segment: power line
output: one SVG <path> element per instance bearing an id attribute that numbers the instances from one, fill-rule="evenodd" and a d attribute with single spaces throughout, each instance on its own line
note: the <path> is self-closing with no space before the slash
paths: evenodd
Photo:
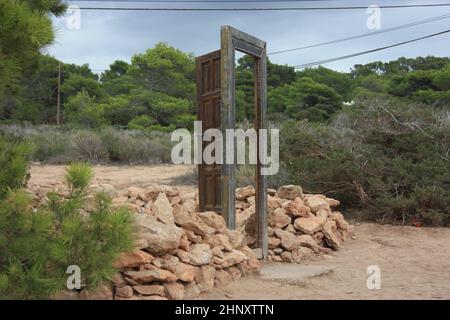
<path id="1" fill-rule="evenodd" d="M 293 66 L 294 69 L 301 69 L 305 68 L 324 64 L 332 62 L 346 59 L 375 52 L 395 47 L 422 40 L 433 37 L 448 33 L 450 32 L 450 29 L 444 31 L 432 34 L 402 42 L 391 45 L 378 48 L 365 51 L 347 55 L 328 59 Z"/>
<path id="2" fill-rule="evenodd" d="M 450 14 L 445 14 L 447 15 L 443 15 L 431 18 L 413 22 L 406 24 L 393 27 L 385 29 L 353 36 L 348 37 L 329 41 L 305 46 L 272 52 L 268 53 L 268 55 L 273 55 L 290 52 L 302 50 L 321 46 L 357 39 L 365 37 L 372 36 L 385 33 L 403 29 L 423 24 L 436 21 L 445 19 L 450 18 Z"/>
<path id="3" fill-rule="evenodd" d="M 138 7 L 80 7 L 81 10 L 114 11 L 302 11 L 335 10 L 348 10 L 367 9 L 367 6 L 335 6 L 333 7 L 271 7 L 263 8 L 265 7 L 251 8 L 177 8 L 164 7 L 159 8 L 155 7 L 150 8 Z M 446 7 L 450 6 L 450 3 L 437 3 L 435 4 L 422 4 L 400 5 L 381 5 L 377 8 L 384 9 L 414 8 L 441 7 Z"/>
<path id="4" fill-rule="evenodd" d="M 67 0 L 70 2 L 110 2 L 133 3 L 275 3 L 280 2 L 278 3 L 289 2 L 328 2 L 349 1 L 353 0 L 132 0 L 128 1 L 124 0 Z"/>

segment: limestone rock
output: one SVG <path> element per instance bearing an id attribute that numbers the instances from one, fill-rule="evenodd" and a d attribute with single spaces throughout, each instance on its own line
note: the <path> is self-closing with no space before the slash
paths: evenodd
<path id="1" fill-rule="evenodd" d="M 232 280 L 230 275 L 227 271 L 223 270 L 217 270 L 215 274 L 215 278 L 214 283 L 215 286 L 220 287 L 225 286 Z"/>
<path id="2" fill-rule="evenodd" d="M 310 216 L 312 217 L 304 218 L 297 218 L 294 222 L 294 228 L 304 233 L 308 234 L 312 234 L 320 230 L 323 226 L 326 220 L 326 218 L 314 216 Z"/>
<path id="3" fill-rule="evenodd" d="M 169 270 L 173 273 L 174 273 L 177 278 L 182 281 L 189 282 L 194 281 L 195 276 L 197 272 L 198 268 L 189 264 L 183 263 L 179 263 L 175 265 L 168 266 L 168 270 Z"/>
<path id="4" fill-rule="evenodd" d="M 212 255 L 210 247 L 208 244 L 193 244 L 190 251 L 189 252 L 190 263 L 193 265 L 197 266 L 209 264 L 212 258 Z"/>
<path id="5" fill-rule="evenodd" d="M 139 283 L 148 283 L 154 281 L 172 282 L 177 280 L 176 276 L 172 272 L 154 267 L 149 270 L 135 271 L 128 271 L 124 272 L 125 276 Z"/>
<path id="6" fill-rule="evenodd" d="M 203 237 L 207 235 L 211 235 L 215 233 L 215 229 L 207 225 L 202 219 L 198 217 L 198 215 L 194 213 L 195 214 L 190 214 L 187 219 L 182 222 L 181 221 L 177 219 L 178 223 L 176 223 L 186 230 L 188 230 L 194 232 L 194 233 Z"/>
<path id="7" fill-rule="evenodd" d="M 185 230 L 184 229 L 182 235 L 180 239 L 180 243 L 179 248 L 183 249 L 184 250 L 189 251 L 190 245 L 190 243 L 187 235 Z"/>
<path id="8" fill-rule="evenodd" d="M 221 248 L 217 246 L 218 247 L 215 247 L 211 248 L 211 251 L 213 255 L 213 257 L 218 257 L 223 259 L 224 257 L 224 256 L 223 252 Z"/>
<path id="9" fill-rule="evenodd" d="M 300 243 L 295 235 L 289 232 L 279 229 L 275 229 L 274 232 L 277 237 L 281 240 L 281 247 L 289 251 L 296 249 L 300 247 Z"/>
<path id="10" fill-rule="evenodd" d="M 197 213 L 197 215 L 204 223 L 210 227 L 214 228 L 215 230 L 219 232 L 224 230 L 225 228 L 226 230 L 226 223 L 223 217 L 215 212 L 210 211 L 206 212 Z"/>
<path id="11" fill-rule="evenodd" d="M 281 208 L 278 208 L 274 210 L 272 214 L 269 214 L 268 220 L 269 226 L 273 228 L 277 228 L 281 229 L 291 223 L 291 218 L 287 215 L 285 214 L 285 210 Z"/>
<path id="12" fill-rule="evenodd" d="M 83 300 L 113 300 L 113 293 L 110 285 L 106 284 L 102 284 L 95 289 L 89 290 L 85 288 L 80 293 L 80 299 Z"/>
<path id="13" fill-rule="evenodd" d="M 165 290 L 163 286 L 161 285 L 141 285 L 137 286 L 134 286 L 133 289 L 138 293 L 142 295 L 155 295 L 164 296 Z"/>
<path id="14" fill-rule="evenodd" d="M 129 298 L 133 296 L 133 291 L 132 287 L 127 285 L 128 286 L 119 287 L 121 288 L 116 288 L 115 296 L 118 297 Z"/>
<path id="15" fill-rule="evenodd" d="M 255 195 L 255 188 L 252 186 L 246 186 L 248 187 L 238 188 L 236 191 L 236 199 L 239 200 L 244 200 L 249 197 Z"/>
<path id="16" fill-rule="evenodd" d="M 301 247 L 306 247 L 312 250 L 317 253 L 318 253 L 318 246 L 317 244 L 311 235 L 299 235 L 301 236 L 297 236 L 297 240 Z"/>
<path id="17" fill-rule="evenodd" d="M 327 220 L 322 229 L 322 231 L 325 237 L 325 239 L 329 246 L 335 250 L 338 250 L 341 245 L 341 241 L 336 233 L 336 222 L 332 220 Z"/>
<path id="18" fill-rule="evenodd" d="M 293 200 L 297 197 L 303 197 L 303 192 L 301 187 L 297 185 L 287 185 L 280 187 L 277 191 L 277 196 L 280 198 L 288 199 Z"/>
<path id="19" fill-rule="evenodd" d="M 294 260 L 291 252 L 287 251 L 284 252 L 280 254 L 282 255 L 280 255 L 283 261 L 286 262 L 290 263 L 294 262 Z"/>
<path id="20" fill-rule="evenodd" d="M 196 297 L 200 294 L 200 290 L 196 284 L 195 282 L 190 282 L 185 286 L 184 299 L 191 299 Z"/>
<path id="21" fill-rule="evenodd" d="M 165 289 L 165 295 L 170 299 L 175 300 L 179 300 L 183 299 L 185 290 L 184 285 L 178 282 L 174 282 L 170 283 L 164 283 L 163 285 Z"/>
<path id="22" fill-rule="evenodd" d="M 143 239 L 147 241 L 147 250 L 157 255 L 167 253 L 175 250 L 179 247 L 182 234 L 182 230 L 173 224 L 169 225 L 160 222 L 151 216 L 141 214 L 136 216 L 136 223 L 138 236 L 136 237 L 139 239 Z"/>
<path id="23" fill-rule="evenodd" d="M 174 223 L 174 218 L 172 206 L 169 201 L 165 193 L 160 193 L 157 198 L 156 200 L 151 207 L 151 211 L 154 216 L 160 221 L 165 224 L 169 225 Z"/>
<path id="24" fill-rule="evenodd" d="M 206 292 L 211 290 L 214 286 L 214 282 L 216 270 L 214 267 L 210 266 L 201 266 L 197 271 L 195 277 L 195 281 L 198 287 L 201 292 Z"/>
<path id="25" fill-rule="evenodd" d="M 258 273 L 259 272 L 261 268 L 261 264 L 259 261 L 257 256 L 254 251 L 247 246 L 243 246 L 240 250 L 241 252 L 245 254 L 247 258 L 246 263 L 246 264 L 249 268 L 251 272 L 256 273 Z"/>
<path id="26" fill-rule="evenodd" d="M 284 204 L 284 206 L 285 212 L 290 216 L 294 218 L 297 217 L 307 217 L 311 215 L 311 211 L 309 207 L 306 206 L 295 201 L 289 201 Z M 295 198 L 298 199 L 300 198 Z"/>
<path id="27" fill-rule="evenodd" d="M 244 238 L 243 234 L 239 231 L 238 230 L 234 230 L 226 229 L 224 232 L 224 233 L 228 238 L 233 247 L 233 248 L 237 249 L 244 245 Z"/>
<path id="28" fill-rule="evenodd" d="M 240 263 L 247 259 L 246 255 L 240 251 L 238 250 L 232 250 L 234 251 L 224 253 L 224 258 L 222 262 L 221 261 L 221 266 L 224 268 L 226 268 Z"/>
<path id="29" fill-rule="evenodd" d="M 268 245 L 269 249 L 273 249 L 279 247 L 281 243 L 281 240 L 279 238 L 273 237 L 269 237 L 268 241 Z"/>
<path id="30" fill-rule="evenodd" d="M 324 196 L 320 195 L 307 195 L 309 196 L 305 196 L 305 204 L 310 207 L 311 211 L 314 213 L 320 210 L 320 209 L 324 209 L 330 211 L 330 206 L 328 202 Z"/>
<path id="31" fill-rule="evenodd" d="M 331 208 L 332 207 L 336 207 L 340 205 L 340 201 L 335 199 L 329 198 L 324 199 L 327 201 Z"/>
<path id="32" fill-rule="evenodd" d="M 136 250 L 136 251 L 128 253 L 122 253 L 119 258 L 114 264 L 114 267 L 120 269 L 134 267 L 138 266 L 142 264 L 150 262 L 153 258 L 153 256 L 141 250 Z"/>
<path id="33" fill-rule="evenodd" d="M 235 266 L 233 266 L 226 269 L 226 271 L 230 274 L 230 278 L 235 281 L 236 280 L 240 279 L 242 276 L 242 274 L 240 270 Z"/>
<path id="34" fill-rule="evenodd" d="M 227 251 L 232 251 L 234 247 L 233 246 L 229 240 L 228 237 L 223 234 L 214 234 L 214 235 L 206 237 L 205 238 L 205 243 L 209 244 L 211 248 L 218 247 Z"/>

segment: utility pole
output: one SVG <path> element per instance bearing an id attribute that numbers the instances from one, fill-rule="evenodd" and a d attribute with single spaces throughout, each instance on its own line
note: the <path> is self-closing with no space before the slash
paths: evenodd
<path id="1" fill-rule="evenodd" d="M 57 101 L 57 109 L 56 118 L 56 122 L 59 127 L 60 124 L 60 102 L 61 88 L 60 90 L 61 82 L 61 64 L 59 61 L 58 66 L 58 84 Z"/>

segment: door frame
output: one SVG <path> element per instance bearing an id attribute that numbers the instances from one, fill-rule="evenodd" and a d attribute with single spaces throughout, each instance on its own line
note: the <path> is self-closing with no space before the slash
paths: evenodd
<path id="1" fill-rule="evenodd" d="M 236 117 L 235 90 L 235 50 L 239 51 L 252 56 L 254 60 L 254 87 L 255 115 L 254 128 L 259 134 L 259 129 L 267 129 L 266 113 L 267 109 L 267 58 L 266 42 L 234 28 L 230 26 L 221 26 L 221 33 L 221 104 L 221 128 L 222 136 L 226 138 L 226 129 L 235 129 Z M 268 254 L 267 188 L 267 175 L 261 175 L 260 148 L 260 138 L 258 134 L 257 155 L 258 161 L 255 174 L 256 204 L 255 212 L 257 217 L 256 244 L 262 251 L 263 258 L 267 258 Z M 227 223 L 228 228 L 235 229 L 236 225 L 235 195 L 236 183 L 235 164 L 228 164 L 224 162 L 221 169 L 222 199 L 222 213 Z M 226 143 L 224 143 L 222 156 L 226 156 Z M 232 154 L 236 155 L 236 144 Z"/>

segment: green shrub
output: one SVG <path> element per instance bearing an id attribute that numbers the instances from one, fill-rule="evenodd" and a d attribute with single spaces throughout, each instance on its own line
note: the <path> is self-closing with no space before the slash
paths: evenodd
<path id="1" fill-rule="evenodd" d="M 413 105 L 385 96 L 372 95 L 355 100 L 356 104 L 340 113 L 331 125 L 317 124 L 306 122 L 287 122 L 282 127 L 280 137 L 282 167 L 287 170 L 291 183 L 298 183 L 309 193 L 324 193 L 340 200 L 347 213 L 351 213 L 360 218 L 404 224 L 416 222 L 426 225 L 450 225 L 450 166 L 448 150 L 450 150 L 450 128 L 448 116 L 445 109 L 434 109 L 421 105 Z"/>
<path id="2" fill-rule="evenodd" d="M 54 193 L 48 194 L 49 201 L 48 206 L 35 209 L 30 205 L 31 201 L 26 192 L 21 190 L 10 191 L 5 199 L 0 202 L 0 298 L 5 299 L 43 299 L 60 290 L 65 289 L 68 266 L 75 265 L 80 266 L 82 281 L 86 287 L 93 288 L 103 281 L 108 280 L 117 272 L 113 267 L 113 263 L 121 252 L 132 250 L 133 243 L 133 223 L 131 214 L 124 208 L 110 209 L 110 199 L 103 194 L 97 194 L 94 208 L 87 216 L 83 211 L 87 195 L 86 191 L 93 174 L 89 166 L 82 164 L 73 164 L 67 169 L 66 182 L 70 190 L 66 196 Z"/>
<path id="3" fill-rule="evenodd" d="M 3 199 L 7 193 L 9 189 L 14 189 L 22 187 L 26 181 L 26 172 L 28 164 L 28 160 L 31 150 L 31 145 L 23 142 L 11 142 L 0 135 L 0 199 Z"/>
<path id="4" fill-rule="evenodd" d="M 166 163 L 170 161 L 170 149 L 169 145 L 163 144 L 162 140 L 169 140 L 167 135 L 163 135 L 162 137 L 158 137 L 158 134 L 149 133 L 145 133 L 138 131 L 119 131 L 112 129 L 102 131 L 102 140 L 109 154 L 110 161 L 131 164 L 143 164 Z"/>
<path id="5" fill-rule="evenodd" d="M 72 136 L 71 141 L 73 149 L 77 155 L 78 159 L 90 162 L 91 163 L 97 163 L 104 162 L 108 161 L 108 153 L 102 142 L 101 138 L 96 132 L 90 131 L 79 131 Z"/>

